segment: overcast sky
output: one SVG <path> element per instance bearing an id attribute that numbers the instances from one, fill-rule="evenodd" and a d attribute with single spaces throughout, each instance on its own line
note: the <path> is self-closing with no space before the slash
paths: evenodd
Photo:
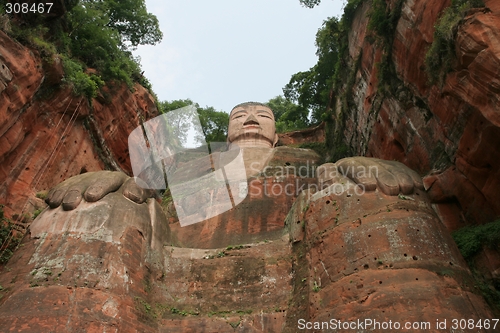
<path id="1" fill-rule="evenodd" d="M 164 37 L 160 44 L 153 46 L 141 46 L 134 54 L 140 56 L 142 67 L 160 101 L 189 98 L 203 106 L 212 106 L 216 109 L 229 112 L 234 105 L 248 101 L 266 102 L 271 98 L 281 94 L 283 87 L 294 73 L 307 70 L 316 63 L 315 34 L 328 17 L 339 16 L 344 0 L 323 0 L 321 4 L 314 9 L 304 8 L 297 0 L 146 0 L 147 9 L 158 17 Z"/>

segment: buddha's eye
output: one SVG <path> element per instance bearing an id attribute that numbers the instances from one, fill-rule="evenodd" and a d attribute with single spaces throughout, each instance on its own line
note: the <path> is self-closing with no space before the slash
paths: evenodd
<path id="1" fill-rule="evenodd" d="M 273 119 L 269 116 L 264 114 L 259 114 L 259 117 L 268 118 L 269 119 Z"/>

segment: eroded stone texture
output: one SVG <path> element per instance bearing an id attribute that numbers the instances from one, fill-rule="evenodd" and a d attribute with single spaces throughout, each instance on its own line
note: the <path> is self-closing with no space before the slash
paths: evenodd
<path id="1" fill-rule="evenodd" d="M 402 162 L 422 175 L 427 174 L 425 185 L 441 219 L 451 232 L 467 225 L 493 222 L 500 214 L 498 191 L 500 184 L 500 161 L 497 157 L 500 153 L 499 101 L 500 7 L 497 0 L 484 0 L 487 8 L 471 10 L 457 31 L 455 44 L 457 61 L 452 71 L 446 77 L 443 84 L 430 85 L 425 68 L 425 55 L 432 42 L 436 22 L 452 1 L 424 0 L 406 0 L 403 5 L 390 52 L 397 76 L 387 94 L 380 94 L 377 64 L 384 60 L 384 49 L 366 37 L 374 34 L 367 29 L 367 19 L 371 6 L 366 1 L 357 9 L 349 35 L 349 51 L 352 69 L 360 56 L 351 94 L 355 107 L 347 109 L 346 127 L 341 135 L 354 154 Z M 335 107 L 338 116 L 342 108 L 339 98 Z M 395 9 L 396 0 L 388 1 L 390 10 Z M 494 266 L 493 271 L 498 270 L 500 266 Z"/>
<path id="2" fill-rule="evenodd" d="M 25 213 L 29 215 L 40 206 L 35 197 L 36 192 L 48 190 L 69 177 L 88 171 L 95 171 L 105 169 L 105 162 L 109 168 L 130 172 L 131 168 L 128 153 L 128 134 L 140 124 L 141 119 L 148 119 L 158 114 L 153 98 L 146 89 L 136 83 L 132 91 L 124 84 L 116 87 L 104 89 L 106 98 L 102 94 L 93 100 L 91 108 L 85 97 L 74 97 L 70 87 L 65 88 L 59 85 L 62 74 L 60 60 L 55 59 L 52 66 L 42 68 L 42 60 L 33 52 L 16 42 L 0 31 L 0 141 L 0 202 L 5 205 L 4 211 L 9 217 L 15 214 Z M 57 88 L 51 94 L 47 87 L 55 84 Z"/>
<path id="3" fill-rule="evenodd" d="M 297 200 L 287 221 L 292 227 L 291 240 L 304 245 L 302 249 L 305 258 L 302 264 L 308 266 L 308 273 L 303 279 L 308 287 L 301 292 L 310 300 L 307 312 L 311 321 L 328 321 L 333 318 L 344 321 L 369 319 L 388 322 L 423 321 L 435 324 L 437 318 L 449 320 L 465 316 L 477 319 L 491 318 L 490 310 L 475 287 L 469 271 L 450 235 L 435 214 L 425 193 L 418 189 L 411 195 L 387 196 L 377 190 L 359 196 L 352 192 L 336 193 L 331 188 L 315 194 L 303 193 Z M 439 331 L 434 327 L 429 332 Z"/>
<path id="4" fill-rule="evenodd" d="M 155 200 L 139 205 L 125 198 L 121 192 L 114 192 L 95 203 L 81 203 L 79 210 L 63 211 L 61 207 L 45 211 L 31 226 L 31 235 L 9 263 L 0 279 L 0 283 L 3 287 L 0 303 L 0 315 L 3 328 L 22 332 L 46 332 L 49 328 L 69 332 L 107 331 L 126 332 L 155 332 L 158 328 L 149 323 L 141 308 L 142 304 L 151 302 L 150 285 L 156 276 L 160 276 L 164 266 L 161 257 L 164 242 L 175 243 L 171 236 L 164 216 Z"/>
<path id="5" fill-rule="evenodd" d="M 399 160 L 424 175 L 434 169 L 439 173 L 446 171 L 448 176 L 433 175 L 433 186 L 448 189 L 447 205 L 452 202 L 465 214 L 465 220 L 450 209 L 442 217 L 446 224 L 456 225 L 458 219 L 463 223 L 487 223 L 500 214 L 499 200 L 494 189 L 498 188 L 500 166 L 497 159 L 500 134 L 499 123 L 498 77 L 500 46 L 499 40 L 500 16 L 498 3 L 493 0 L 484 1 L 489 10 L 473 10 L 457 31 L 456 46 L 458 64 L 446 78 L 444 85 L 429 85 L 425 67 L 425 55 L 433 40 L 434 26 L 445 8 L 450 5 L 450 1 L 432 1 L 404 0 L 400 18 L 397 24 L 391 55 L 401 85 L 384 96 L 378 90 L 377 64 L 383 59 L 383 49 L 366 37 L 374 33 L 367 30 L 367 16 L 371 7 L 367 1 L 359 6 L 349 33 L 349 50 L 353 65 L 362 56 L 351 93 L 356 107 L 349 109 L 344 136 L 355 155 L 370 156 L 388 160 Z M 472 193 L 458 188 L 471 188 L 475 193 L 471 203 Z M 396 1 L 389 1 L 389 7 L 394 10 Z M 341 110 L 340 103 L 335 109 Z"/>
<path id="6" fill-rule="evenodd" d="M 243 208 L 238 212 L 227 212 L 226 225 L 204 222 L 202 230 L 179 228 L 169 223 L 154 199 L 140 205 L 124 197 L 121 189 L 94 203 L 81 202 L 77 209 L 65 212 L 61 207 L 46 210 L 32 225 L 31 234 L 0 276 L 0 319 L 9 329 L 29 332 L 44 331 L 49 326 L 68 331 L 193 332 L 296 332 L 299 318 L 308 321 L 350 320 L 414 321 L 435 323 L 436 319 L 470 318 L 475 319 L 491 318 L 490 310 L 475 289 L 469 270 L 447 231 L 435 214 L 425 193 L 417 187 L 397 196 L 387 196 L 377 189 L 367 193 L 334 181 L 333 185 L 320 192 L 303 191 L 287 215 L 264 209 L 268 203 L 277 203 L 275 198 L 248 198 L 256 206 Z M 293 166 L 312 151 L 277 149 L 267 165 L 276 167 L 269 173 L 275 177 L 284 159 Z M 248 223 L 253 217 L 271 225 L 275 234 L 270 234 L 267 229 L 237 229 L 241 223 Z M 185 242 L 191 242 L 188 248 L 180 246 Z"/>
<path id="7" fill-rule="evenodd" d="M 325 127 L 323 122 L 321 124 L 313 128 L 306 129 L 283 133 L 278 133 L 279 140 L 278 141 L 278 145 L 295 145 L 300 144 L 321 142 L 325 142 Z"/>
<path id="8" fill-rule="evenodd" d="M 168 286 L 160 291 L 164 304 L 175 307 L 181 312 L 195 313 L 196 317 L 192 315 L 181 319 L 177 313 L 165 313 L 161 321 L 162 331 L 168 332 L 169 328 L 184 332 L 231 332 L 235 329 L 251 332 L 280 332 L 284 324 L 292 283 L 292 263 L 288 241 L 286 237 L 282 239 L 226 249 L 206 250 L 165 247 L 165 264 L 167 268 L 163 281 Z"/>
<path id="9" fill-rule="evenodd" d="M 438 318 L 490 318 L 491 314 L 482 299 L 477 296 L 468 271 L 449 235 L 433 213 L 428 200 L 420 190 L 389 198 L 378 191 L 361 196 L 342 194 L 299 199 L 287 219 L 293 248 L 281 239 L 287 208 L 293 200 L 280 197 L 260 201 L 254 189 L 245 210 L 231 212 L 210 224 L 202 224 L 178 233 L 179 240 L 158 230 L 179 229 L 172 216 L 169 225 L 160 217 L 150 219 L 161 214 L 154 203 L 138 205 L 115 193 L 95 204 L 82 203 L 85 214 L 58 210 L 44 212 L 33 226 L 33 238 L 27 239 L 0 277 L 0 317 L 9 329 L 28 332 L 48 330 L 142 332 L 233 332 L 237 330 L 252 332 L 297 332 L 297 319 L 315 320 L 372 318 L 382 321 L 434 321 Z M 426 180 L 429 190 L 448 204 L 451 197 L 468 207 L 467 214 L 480 222 L 498 210 L 495 194 L 497 164 L 486 152 L 495 151 L 498 138 L 495 110 L 496 66 L 495 36 L 498 6 L 494 0 L 486 1 L 493 13 L 475 12 L 459 31 L 461 72 L 449 75 L 442 92 L 438 87 L 426 88 L 422 54 L 432 39 L 433 26 L 439 14 L 449 1 L 405 1 L 393 51 L 397 69 L 414 96 L 377 100 L 376 64 L 381 58 L 381 50 L 364 40 L 368 3 L 356 13 L 349 49 L 354 60 L 363 47 L 361 65 L 354 88 L 357 108 L 348 122 L 347 139 L 362 154 L 400 160 L 422 172 L 433 166 L 450 166 L 449 170 Z M 102 141 L 105 132 L 111 140 L 120 140 L 120 131 L 129 128 L 104 115 L 94 121 L 101 124 L 93 130 Z M 8 153 L 1 154 L 11 158 L 23 140 L 24 127 L 8 124 Z M 294 181 L 273 172 L 271 176 L 253 175 L 260 189 L 272 189 L 272 184 Z M 288 155 L 284 147 L 272 160 L 279 166 L 301 162 L 301 155 Z M 58 92 L 55 105 L 77 107 L 68 92 Z M 125 88 L 117 93 L 133 114 L 135 105 Z M 20 176 L 26 165 L 14 159 L 9 166 Z M 68 176 L 65 159 L 53 174 Z M 11 83 L 10 73 L 4 70 L 1 75 L 5 86 Z M 469 200 L 474 187 L 485 200 Z M 103 96 L 95 106 L 104 112 L 106 103 Z M 60 119 L 63 107 L 51 112 L 53 119 Z M 490 76 L 479 83 L 475 72 Z M 177 244 L 208 248 L 204 249 L 179 248 Z M 374 104 L 381 105 L 379 113 L 369 112 Z M 483 94 L 484 99 L 469 96 L 468 92 Z M 98 163 L 94 153 L 85 163 Z M 26 104 L 25 97 L 16 97 L 22 106 Z M 108 220 L 106 211 L 111 209 L 113 218 Z M 1 92 L 13 92 L 11 86 Z M 116 151 L 125 152 L 123 144 Z M 45 182 L 58 181 L 57 176 Z"/>
<path id="10" fill-rule="evenodd" d="M 82 202 L 77 210 L 65 211 L 60 207 L 46 210 L 32 225 L 30 235 L 0 276 L 0 320 L 4 328 L 21 332 L 45 332 L 49 329 L 71 332 L 172 332 L 233 332 L 237 327 L 247 332 L 280 332 L 284 326 L 288 302 L 291 290 L 293 274 L 288 237 L 241 246 L 207 249 L 181 248 L 176 246 L 176 237 L 170 233 L 169 226 L 156 201 L 152 200 L 142 204 L 137 204 L 125 198 L 119 190 L 94 203 Z"/>

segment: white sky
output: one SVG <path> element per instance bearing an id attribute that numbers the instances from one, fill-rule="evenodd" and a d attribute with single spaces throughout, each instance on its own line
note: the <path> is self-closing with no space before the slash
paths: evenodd
<path id="1" fill-rule="evenodd" d="M 237 104 L 248 101 L 266 102 L 270 99 L 282 93 L 282 89 L 294 73 L 307 70 L 316 63 L 315 34 L 328 17 L 339 16 L 344 0 L 323 0 L 321 4 L 313 9 L 305 8 L 297 0 L 146 0 L 147 9 L 158 17 L 164 37 L 160 44 L 153 46 L 141 46 L 133 53 L 140 56 L 142 67 L 160 101 L 189 98 L 203 106 L 212 106 L 216 109 L 228 112 Z"/>

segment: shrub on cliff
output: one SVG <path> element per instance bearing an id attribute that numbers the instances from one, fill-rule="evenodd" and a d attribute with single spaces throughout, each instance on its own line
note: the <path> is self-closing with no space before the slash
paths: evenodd
<path id="1" fill-rule="evenodd" d="M 83 69 L 82 64 L 68 57 L 64 56 L 63 58 L 63 65 L 65 73 L 65 77 L 62 81 L 73 86 L 74 92 L 78 95 L 83 95 L 89 98 L 93 98 L 97 96 L 98 89 L 104 85 L 104 81 L 102 80 L 100 76 L 93 74 L 86 74 Z"/>
<path id="2" fill-rule="evenodd" d="M 22 43 L 39 50 L 42 57 L 46 59 L 55 53 L 61 54 L 63 59 L 66 72 L 65 82 L 73 85 L 75 93 L 79 95 L 85 95 L 90 98 L 95 96 L 102 81 L 108 82 L 113 81 L 125 82 L 131 87 L 134 82 L 138 82 L 150 89 L 149 84 L 142 75 L 138 59 L 134 58 L 130 51 L 139 45 L 149 44 L 153 45 L 159 42 L 162 37 L 157 18 L 152 14 L 147 12 L 144 0 L 100 0 L 65 0 L 54 4 L 50 14 L 36 14 L 22 15 L 10 14 L 12 25 L 11 36 L 17 39 Z M 0 7 L 4 8 L 8 0 L 0 0 Z M 87 72 L 87 67 L 95 70 Z"/>
<path id="3" fill-rule="evenodd" d="M 3 208 L 4 206 L 0 204 L 0 264 L 6 263 L 12 256 L 14 251 L 17 247 L 21 239 L 15 234 L 14 227 L 12 221 L 4 216 Z"/>
<path id="4" fill-rule="evenodd" d="M 465 259 L 470 260 L 485 246 L 496 249 L 499 249 L 500 243 L 500 220 L 498 220 L 493 222 L 482 225 L 472 226 L 465 227 L 454 232 L 453 237 Z"/>
<path id="5" fill-rule="evenodd" d="M 434 84 L 437 83 L 443 84 L 446 74 L 450 72 L 456 59 L 455 48 L 455 40 L 458 29 L 468 11 L 473 8 L 480 8 L 485 6 L 483 0 L 452 0 L 451 6 L 446 9 L 435 26 L 434 39 L 426 55 L 425 61 L 427 74 L 428 74 L 430 83 Z"/>
<path id="6" fill-rule="evenodd" d="M 452 233 L 452 235 L 461 253 L 466 260 L 472 272 L 475 282 L 475 287 L 479 288 L 485 298 L 492 308 L 500 313 L 500 279 L 487 277 L 480 273 L 481 271 L 476 263 L 476 257 L 482 250 L 484 246 L 497 251 L 500 249 L 500 219 L 496 221 L 481 225 L 469 226 L 460 229 Z"/>

